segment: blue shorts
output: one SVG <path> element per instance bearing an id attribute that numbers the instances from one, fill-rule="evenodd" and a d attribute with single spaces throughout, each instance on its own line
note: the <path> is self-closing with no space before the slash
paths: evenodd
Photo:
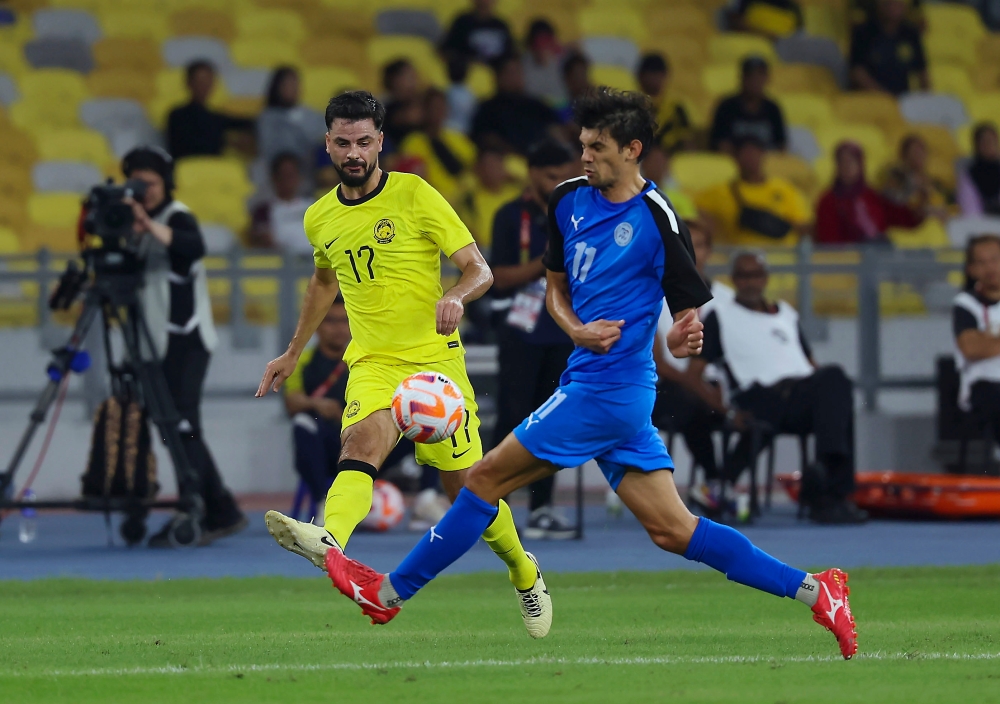
<path id="1" fill-rule="evenodd" d="M 554 394 L 513 431 L 517 439 L 533 456 L 561 467 L 574 467 L 594 458 L 613 489 L 617 488 L 626 471 L 651 471 L 675 468 L 672 459 L 651 421 L 651 415 L 655 397 L 655 389 L 632 385 L 586 383 L 573 380 L 557 389 Z"/>

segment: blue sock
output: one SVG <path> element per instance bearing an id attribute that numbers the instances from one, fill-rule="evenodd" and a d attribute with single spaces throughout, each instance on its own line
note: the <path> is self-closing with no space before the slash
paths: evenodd
<path id="1" fill-rule="evenodd" d="M 725 574 L 729 580 L 779 596 L 794 598 L 799 587 L 806 578 L 806 573 L 788 566 L 754 546 L 744 535 L 732 528 L 714 522 L 705 518 L 699 518 L 699 523 L 684 554 L 686 559 L 703 563 Z"/>
<path id="2" fill-rule="evenodd" d="M 418 543 L 389 576 L 392 586 L 401 598 L 409 599 L 425 585 L 474 546 L 498 512 L 498 507 L 488 503 L 464 487 L 447 513 Z"/>

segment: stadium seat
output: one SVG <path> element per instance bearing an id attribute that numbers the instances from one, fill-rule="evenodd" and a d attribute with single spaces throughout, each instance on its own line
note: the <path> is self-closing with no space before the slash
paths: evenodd
<path id="1" fill-rule="evenodd" d="M 793 125 L 801 125 L 814 129 L 832 123 L 834 119 L 830 101 L 826 96 L 814 93 L 783 93 L 775 97 L 782 109 L 787 123 Z"/>
<path id="2" fill-rule="evenodd" d="M 19 87 L 25 101 L 63 109 L 71 105 L 75 110 L 76 105 L 86 97 L 87 90 L 84 78 L 76 72 L 63 69 L 41 69 L 27 73 L 19 79 Z"/>
<path id="3" fill-rule="evenodd" d="M 951 3 L 937 3 L 929 4 L 925 3 L 923 9 L 928 27 L 928 34 L 941 35 L 951 38 L 955 41 L 975 44 L 987 32 L 977 11 L 970 6 Z"/>
<path id="4" fill-rule="evenodd" d="M 358 88 L 361 84 L 358 77 L 354 72 L 347 69 L 332 67 L 312 67 L 301 70 L 302 85 L 301 96 L 302 103 L 319 111 L 323 112 L 331 98 L 346 89 Z"/>
<path id="5" fill-rule="evenodd" d="M 78 222 L 81 210 L 81 197 L 74 193 L 34 193 L 29 197 L 27 207 L 30 221 L 35 224 L 54 227 L 74 227 Z"/>
<path id="6" fill-rule="evenodd" d="M 764 168 L 765 173 L 770 177 L 782 178 L 790 182 L 805 194 L 810 203 L 815 202 L 822 186 L 818 181 L 815 173 L 809 162 L 793 154 L 772 151 L 767 153 Z"/>
<path id="7" fill-rule="evenodd" d="M 907 122 L 933 124 L 940 125 L 953 130 L 959 128 L 968 121 L 965 108 L 961 101 L 952 96 L 921 93 L 911 93 L 901 97 L 899 101 L 900 112 Z M 982 96 L 977 95 L 972 98 L 971 103 Z"/>
<path id="8" fill-rule="evenodd" d="M 834 76 L 826 67 L 802 63 L 796 64 L 787 63 L 773 66 L 771 70 L 770 91 L 777 95 L 788 92 L 801 93 L 816 93 L 828 96 L 839 94 L 840 89 Z"/>
<path id="9" fill-rule="evenodd" d="M 249 6 L 236 13 L 237 40 L 270 39 L 278 38 L 289 43 L 296 43 L 302 40 L 307 34 L 300 14 L 286 9 L 260 9 Z"/>
<path id="10" fill-rule="evenodd" d="M 21 44 L 9 42 L 0 41 L 0 70 L 16 78 L 20 77 L 31 69 L 24 56 Z"/>
<path id="11" fill-rule="evenodd" d="M 705 93 L 713 97 L 717 98 L 734 93 L 739 90 L 739 79 L 738 68 L 730 62 L 719 64 L 710 64 L 704 67 L 701 72 L 702 86 Z"/>
<path id="12" fill-rule="evenodd" d="M 855 91 L 834 96 L 832 100 L 832 112 L 838 121 L 844 123 L 869 123 L 888 133 L 900 126 L 903 122 L 896 99 L 884 93 L 878 92 Z"/>
<path id="13" fill-rule="evenodd" d="M 36 163 L 32 170 L 32 184 L 36 192 L 67 192 L 84 194 L 91 188 L 104 180 L 103 171 L 91 164 L 75 161 L 59 160 L 57 161 L 41 161 Z"/>
<path id="14" fill-rule="evenodd" d="M 775 44 L 775 50 L 779 57 L 787 63 L 792 64 L 796 63 L 813 65 L 826 68 L 836 84 L 845 88 L 847 84 L 847 65 L 843 54 L 837 43 L 828 38 L 803 35 L 794 35 L 778 40 Z"/>
<path id="15" fill-rule="evenodd" d="M 637 90 L 638 86 L 634 73 L 619 66 L 603 65 L 595 65 L 590 68 L 590 77 L 592 82 L 596 85 L 604 85 L 621 90 Z"/>
<path id="16" fill-rule="evenodd" d="M 176 182 L 178 187 L 187 190 L 210 190 L 217 194 L 232 197 L 247 197 L 253 190 L 248 180 L 244 166 L 239 160 L 221 157 L 189 157 L 178 161 L 176 168 Z"/>
<path id="17" fill-rule="evenodd" d="M 0 106 L 6 107 L 16 102 L 20 99 L 20 93 L 13 78 L 5 73 L 0 73 Z"/>
<path id="18" fill-rule="evenodd" d="M 974 66 L 976 62 L 977 41 L 958 41 L 953 35 L 941 32 L 929 31 L 924 35 L 924 46 L 928 61 L 932 64 L 956 64 L 968 68 Z"/>
<path id="19" fill-rule="evenodd" d="M 28 198 L 7 198 L 0 195 L 0 226 L 9 228 L 20 233 L 29 221 L 27 205 Z"/>
<path id="20" fill-rule="evenodd" d="M 103 34 L 101 27 L 93 14 L 84 10 L 74 9 L 42 9 L 35 12 L 32 16 L 32 22 L 36 37 L 58 37 L 77 38 L 89 44 L 96 42 Z"/>
<path id="21" fill-rule="evenodd" d="M 231 64 L 230 53 L 227 43 L 215 37 L 191 36 L 170 38 L 162 44 L 162 59 L 168 66 L 183 68 L 195 60 L 204 59 L 210 61 L 220 70 Z"/>
<path id="22" fill-rule="evenodd" d="M 981 93 L 974 96 L 967 104 L 970 120 L 975 123 L 986 121 L 991 121 L 995 123 L 1000 119 L 1000 91 L 989 93 Z"/>
<path id="23" fill-rule="evenodd" d="M 371 66 L 379 72 L 387 64 L 396 59 L 407 58 L 412 62 L 425 81 L 433 85 L 447 86 L 447 76 L 442 61 L 438 56 L 434 45 L 424 39 L 416 37 L 388 36 L 390 37 L 375 37 L 368 43 L 367 52 Z"/>
<path id="24" fill-rule="evenodd" d="M 253 37 L 255 38 L 238 38 L 230 44 L 230 50 L 233 63 L 237 66 L 267 69 L 280 64 L 289 64 L 296 65 L 301 63 L 297 45 L 283 39 Z"/>
<path id="25" fill-rule="evenodd" d="M 849 24 L 843 6 L 838 7 L 830 3 L 808 4 L 802 7 L 803 23 L 804 34 L 814 37 L 820 37 L 832 40 L 839 46 L 846 49 L 849 41 Z"/>
<path id="26" fill-rule="evenodd" d="M 400 35 L 421 37 L 436 44 L 442 38 L 443 32 L 442 25 L 432 11 L 422 9 L 392 8 L 380 11 L 375 18 L 375 24 L 377 32 L 382 35 Z"/>
<path id="27" fill-rule="evenodd" d="M 205 242 L 205 246 L 208 254 L 212 254 L 219 255 L 228 253 L 239 240 L 231 229 L 221 225 L 203 225 L 201 229 Z"/>
<path id="28" fill-rule="evenodd" d="M 96 131 L 85 129 L 67 129 L 46 131 L 35 136 L 35 143 L 41 160 L 58 161 L 65 160 L 87 162 L 94 164 L 102 169 L 114 160 L 104 135 Z"/>
<path id="29" fill-rule="evenodd" d="M 235 66 L 228 66 L 221 72 L 227 91 L 232 98 L 261 98 L 266 92 L 271 71 L 261 68 L 246 68 Z"/>
<path id="30" fill-rule="evenodd" d="M 653 37 L 663 34 L 681 34 L 700 39 L 706 39 L 716 32 L 713 20 L 708 13 L 700 7 L 687 5 L 673 8 L 668 12 L 649 12 L 642 18 L 647 28 L 647 35 Z M 642 39 L 637 40 L 641 45 Z"/>
<path id="31" fill-rule="evenodd" d="M 629 39 L 638 44 L 642 43 L 647 37 L 647 28 L 643 17 L 635 11 L 626 7 L 622 7 L 614 9 L 598 7 L 583 8 L 577 12 L 577 21 L 579 29 L 584 36 L 611 36 Z"/>
<path id="32" fill-rule="evenodd" d="M 835 148 L 842 141 L 852 141 L 858 143 L 863 149 L 865 153 L 867 172 L 870 176 L 876 174 L 887 161 L 894 156 L 894 147 L 886 143 L 886 135 L 876 127 L 864 124 L 839 124 L 835 123 L 816 130 L 815 135 L 823 155 L 831 159 Z"/>
<path id="33" fill-rule="evenodd" d="M 105 36 L 111 36 L 139 38 L 144 37 L 162 41 L 170 35 L 170 28 L 160 13 L 145 9 L 117 10 L 103 13 L 101 17 L 101 25 Z"/>
<path id="34" fill-rule="evenodd" d="M 787 148 L 790 153 L 798 156 L 807 162 L 814 163 L 821 155 L 821 150 L 817 142 L 812 129 L 805 126 L 792 124 L 788 130 L 788 143 Z"/>
<path id="35" fill-rule="evenodd" d="M 772 43 L 760 36 L 744 33 L 725 33 L 711 37 L 708 44 L 710 60 L 717 63 L 729 62 L 734 64 L 738 63 L 748 56 L 752 55 L 761 56 L 773 64 L 777 59 Z"/>
<path id="36" fill-rule="evenodd" d="M 895 137 L 894 148 L 898 148 L 898 146 L 906 135 L 915 134 L 921 136 L 927 143 L 930 158 L 941 159 L 953 168 L 954 161 L 960 156 L 960 151 L 952 132 L 947 128 L 935 125 L 925 124 L 908 124 L 891 136 Z M 950 176 L 950 180 L 954 180 L 954 176 Z"/>
<path id="37" fill-rule="evenodd" d="M 6 167 L 3 171 L 18 169 L 27 172 L 38 158 L 37 151 L 30 133 L 22 130 L 13 125 L 0 127 L 0 160 Z"/>
<path id="38" fill-rule="evenodd" d="M 145 103 L 153 99 L 156 95 L 155 74 L 125 69 L 98 70 L 86 77 L 90 95 L 96 98 L 120 98 L 129 99 Z"/>
<path id="39" fill-rule="evenodd" d="M 0 198 L 17 200 L 18 199 L 26 200 L 33 189 L 32 179 L 30 171 L 23 168 L 8 166 L 0 171 Z"/>
<path id="40" fill-rule="evenodd" d="M 640 55 L 639 47 L 631 40 L 618 37 L 596 36 L 584 37 L 581 43 L 581 47 L 585 55 L 595 64 L 617 66 L 629 71 L 634 71 L 638 66 Z"/>
<path id="41" fill-rule="evenodd" d="M 299 54 L 305 66 L 337 66 L 352 70 L 359 74 L 365 74 L 369 68 L 366 43 L 354 37 L 344 37 L 338 36 L 333 38 L 328 37 L 310 37 L 299 44 Z"/>
<path id="42" fill-rule="evenodd" d="M 19 239 L 11 228 L 5 227 L 0 227 L 0 255 L 4 255 L 15 254 L 19 252 L 21 248 Z"/>
<path id="43" fill-rule="evenodd" d="M 170 16 L 170 26 L 172 34 L 177 36 L 196 35 L 214 37 L 226 42 L 233 41 L 236 37 L 237 31 L 235 22 L 231 14 L 221 11 L 207 8 L 191 7 L 174 11 Z"/>
<path id="44" fill-rule="evenodd" d="M 964 102 L 970 99 L 975 95 L 976 91 L 965 68 L 956 65 L 945 64 L 941 65 L 931 65 L 929 69 L 931 87 L 936 93 L 953 95 Z"/>
<path id="45" fill-rule="evenodd" d="M 70 197 L 75 203 L 76 216 L 71 223 L 69 222 L 50 225 L 35 223 L 27 225 L 22 231 L 22 250 L 27 251 L 36 251 L 44 247 L 50 251 L 68 253 L 77 252 L 79 248 L 76 235 L 76 219 L 79 215 L 81 205 L 79 196 L 71 195 Z M 47 194 L 63 198 L 66 194 Z"/>
<path id="46" fill-rule="evenodd" d="M 675 77 L 684 71 L 694 69 L 700 70 L 708 61 L 707 47 L 704 42 L 696 38 L 679 34 L 650 36 L 641 46 L 641 53 L 652 51 L 660 52 L 666 56 L 672 69 L 672 76 Z"/>
<path id="47" fill-rule="evenodd" d="M 96 68 L 100 70 L 118 70 L 125 69 L 149 73 L 154 73 L 164 68 L 160 46 L 153 40 L 147 37 L 134 38 L 130 37 L 107 37 L 95 43 L 92 47 Z"/>
<path id="48" fill-rule="evenodd" d="M 119 158 L 132 148 L 140 144 L 159 144 L 162 138 L 149 121 L 145 108 L 134 100 L 111 98 L 113 99 L 93 99 L 82 104 L 80 108 L 80 118 L 82 123 L 104 135 L 114 155 Z"/>
<path id="49" fill-rule="evenodd" d="M 80 39 L 71 37 L 41 37 L 25 44 L 23 50 L 28 63 L 33 67 L 38 69 L 51 68 L 62 68 L 85 74 L 93 70 L 94 60 L 89 44 Z"/>
<path id="50" fill-rule="evenodd" d="M 490 69 L 484 65 L 477 63 L 470 67 L 465 83 L 474 96 L 481 100 L 487 99 L 493 96 L 496 91 L 496 84 L 495 73 Z"/>
<path id="51" fill-rule="evenodd" d="M 737 178 L 738 174 L 735 162 L 729 156 L 717 153 L 699 152 L 683 152 L 674 157 L 672 164 L 672 175 L 686 192 L 695 193 L 705 190 L 720 183 L 724 183 Z"/>

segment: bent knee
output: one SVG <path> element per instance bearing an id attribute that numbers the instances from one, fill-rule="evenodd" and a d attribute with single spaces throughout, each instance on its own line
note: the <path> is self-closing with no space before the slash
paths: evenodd
<path id="1" fill-rule="evenodd" d="M 666 524 L 647 527 L 648 534 L 655 545 L 665 551 L 676 554 L 683 555 L 687 549 L 697 523 L 697 519 L 689 514 L 690 520 L 680 520 Z"/>
<path id="2" fill-rule="evenodd" d="M 485 457 L 477 462 L 466 472 L 465 481 L 465 487 L 481 498 L 492 501 L 497 485 L 496 474 L 497 466 L 489 452 Z"/>

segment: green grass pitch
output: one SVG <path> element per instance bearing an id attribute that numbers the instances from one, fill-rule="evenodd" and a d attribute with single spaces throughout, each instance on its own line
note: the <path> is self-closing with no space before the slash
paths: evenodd
<path id="1" fill-rule="evenodd" d="M 860 569 L 851 572 L 852 604 L 859 626 L 860 654 L 853 662 L 842 662 L 832 636 L 813 623 L 805 606 L 742 588 L 711 572 L 553 574 L 548 578 L 556 616 L 550 637 L 534 642 L 524 633 L 511 587 L 496 573 L 441 578 L 427 589 L 388 626 L 374 627 L 318 573 L 315 580 L 274 578 L 141 582 L 45 581 L 0 583 L 0 701 L 7 702 L 337 702 L 662 702 L 977 702 L 1000 702 L 1000 567 Z"/>

